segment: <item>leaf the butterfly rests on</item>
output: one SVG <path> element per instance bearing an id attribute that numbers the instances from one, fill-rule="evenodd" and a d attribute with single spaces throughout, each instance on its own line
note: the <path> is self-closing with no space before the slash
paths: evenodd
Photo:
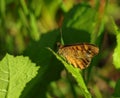
<path id="1" fill-rule="evenodd" d="M 78 69 L 73 67 L 74 66 L 69 66 L 72 64 L 68 64 L 62 57 L 61 59 L 61 56 L 55 53 L 52 49 L 48 48 L 56 57 L 57 59 L 63 63 L 65 67 L 68 71 L 69 72 L 70 72 L 77 82 L 80 88 L 81 95 L 84 95 L 85 97 L 86 98 L 92 98 L 90 93 L 89 90 L 88 90 L 83 78 L 81 74 L 80 75 L 81 71 L 81 70 Z"/>
<path id="2" fill-rule="evenodd" d="M 84 69 L 89 66 L 90 63 L 92 58 L 99 53 L 99 48 L 96 46 L 92 44 L 84 43 L 83 44 L 79 44 L 69 45 L 63 45 L 65 46 L 60 45 L 58 52 L 58 54 L 59 54 L 65 58 L 68 62 L 69 63 L 73 65 L 75 67 L 77 67 L 81 69 Z"/>

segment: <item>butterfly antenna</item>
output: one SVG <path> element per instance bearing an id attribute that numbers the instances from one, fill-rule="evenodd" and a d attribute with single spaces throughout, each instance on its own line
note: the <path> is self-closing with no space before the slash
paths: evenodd
<path id="1" fill-rule="evenodd" d="M 62 45 L 64 45 L 64 43 L 62 35 L 62 28 L 60 28 L 60 30 L 61 40 L 60 40 Z"/>

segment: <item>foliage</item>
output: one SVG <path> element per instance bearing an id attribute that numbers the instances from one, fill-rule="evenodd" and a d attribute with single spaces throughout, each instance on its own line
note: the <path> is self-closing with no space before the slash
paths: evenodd
<path id="1" fill-rule="evenodd" d="M 12 97 L 16 98 L 20 97 L 21 93 L 25 87 L 26 83 L 28 83 L 32 78 L 36 76 L 37 72 L 37 71 L 39 67 L 35 67 L 35 64 L 30 61 L 28 57 L 19 56 L 15 57 L 11 56 L 12 55 L 7 54 L 0 63 L 0 98 L 14 98 Z"/>
<path id="2" fill-rule="evenodd" d="M 50 48 L 48 48 L 56 57 L 56 58 L 62 62 L 65 66 L 66 68 L 72 75 L 76 80 L 81 89 L 80 90 L 81 94 L 85 96 L 87 98 L 91 98 L 91 96 L 86 86 L 82 76 L 80 73 L 80 69 L 79 71 L 78 69 L 73 67 L 73 66 L 69 64 L 63 59 L 58 55 L 55 53 L 54 54 L 54 50 L 53 52 Z"/>
<path id="3" fill-rule="evenodd" d="M 21 0 L 17 1 L 13 0 L 1 0 L 0 3 L 1 4 L 0 9 L 0 59 L 2 59 L 0 62 L 0 98 L 49 98 L 92 98 L 107 98 L 114 97 L 112 98 L 120 97 L 119 91 L 120 89 L 119 73 L 120 65 L 119 61 L 120 51 L 120 35 L 119 29 L 117 25 L 119 22 L 119 0 L 112 1 L 110 2 L 106 0 L 57 0 Z M 98 46 L 100 50 L 99 54 L 93 59 L 89 67 L 83 70 L 76 68 L 69 64 L 57 54 L 58 47 L 57 46 L 57 41 L 66 44 L 82 43 L 85 42 L 94 44 Z M 15 58 L 14 55 L 18 55 Z M 112 16 L 112 18 L 108 16 Z M 9 53 L 13 55 L 9 55 Z"/>

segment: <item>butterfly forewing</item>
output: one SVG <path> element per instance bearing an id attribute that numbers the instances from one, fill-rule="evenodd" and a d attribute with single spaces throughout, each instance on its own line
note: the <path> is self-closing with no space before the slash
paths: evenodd
<path id="1" fill-rule="evenodd" d="M 58 49 L 58 53 L 64 57 L 68 62 L 69 63 L 73 65 L 75 67 L 79 67 L 77 68 L 83 69 L 89 66 L 90 63 L 92 58 L 97 54 L 98 54 L 99 50 L 99 48 L 91 44 L 89 44 L 83 43 L 85 44 L 80 44 L 70 45 L 60 46 L 59 51 Z"/>

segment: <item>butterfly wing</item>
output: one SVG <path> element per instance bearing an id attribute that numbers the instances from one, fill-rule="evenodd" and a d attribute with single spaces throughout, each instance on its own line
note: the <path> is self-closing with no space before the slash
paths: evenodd
<path id="1" fill-rule="evenodd" d="M 89 66 L 90 63 L 92 58 L 96 53 L 93 53 L 96 51 L 94 50 L 98 48 L 89 44 L 76 44 L 78 45 L 73 45 L 65 46 L 59 49 L 58 52 L 58 53 L 64 57 L 67 61 L 75 67 L 80 67 L 78 68 L 83 69 Z M 98 54 L 98 50 L 96 50 L 97 52 Z"/>

